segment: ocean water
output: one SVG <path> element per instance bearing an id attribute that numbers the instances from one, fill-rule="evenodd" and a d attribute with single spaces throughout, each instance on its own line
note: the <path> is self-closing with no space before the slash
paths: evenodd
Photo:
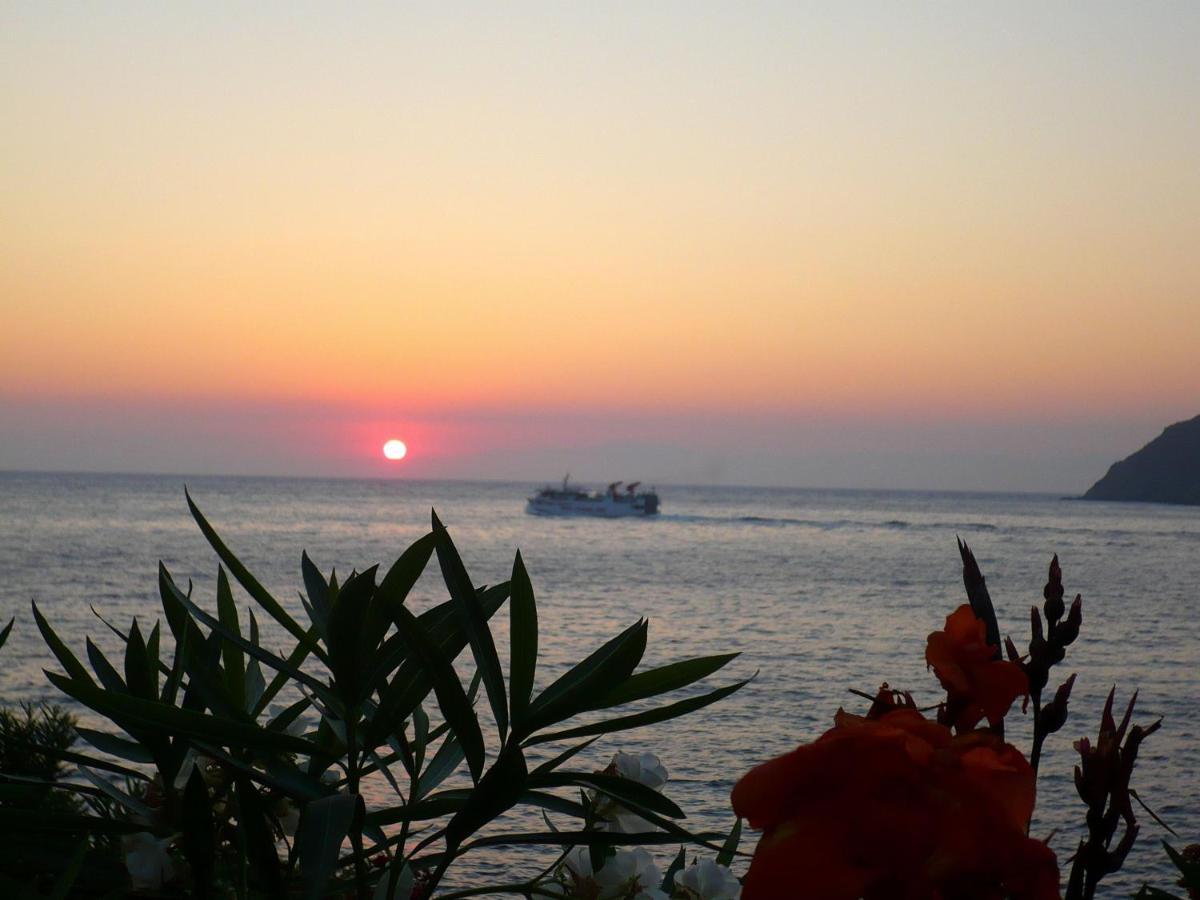
<path id="1" fill-rule="evenodd" d="M 1043 758 L 1035 836 L 1049 835 L 1062 863 L 1076 847 L 1084 813 L 1072 787 L 1073 740 L 1096 731 L 1104 695 L 1116 684 L 1119 705 L 1139 690 L 1136 722 L 1165 721 L 1145 744 L 1133 781 L 1141 796 L 1189 843 L 1200 839 L 1200 509 L 1077 502 L 1047 495 L 663 487 L 663 514 L 652 520 L 547 519 L 523 514 L 529 484 L 194 477 L 186 479 L 196 501 L 251 570 L 298 614 L 302 548 L 327 572 L 389 563 L 427 528 L 431 506 L 448 526 L 476 583 L 507 579 L 515 549 L 521 548 L 537 595 L 541 625 L 539 687 L 641 615 L 651 620 L 646 666 L 700 654 L 738 650 L 742 655 L 711 680 L 714 685 L 755 676 L 739 694 L 691 716 L 633 734 L 605 737 L 584 755 L 582 765 L 600 769 L 616 750 L 657 752 L 672 775 L 666 792 L 686 810 L 690 828 L 726 830 L 732 823 L 728 791 L 744 770 L 822 734 L 838 707 L 864 708 L 850 688 L 872 691 L 883 681 L 912 691 L 922 705 L 935 702 L 941 690 L 922 662 L 925 639 L 964 598 L 955 535 L 971 544 L 987 577 L 1003 630 L 1025 647 L 1030 604 L 1039 604 L 1050 556 L 1059 553 L 1068 595 L 1083 594 L 1083 632 L 1052 680 L 1078 672 L 1069 722 L 1049 741 Z M 145 625 L 159 616 L 155 569 L 160 558 L 213 609 L 216 560 L 186 510 L 181 477 L 0 473 L 0 616 L 17 616 L 15 631 L 0 655 L 0 699 L 55 698 L 41 669 L 54 666 L 28 611 L 35 598 L 66 641 L 81 653 L 85 635 L 115 653 L 117 641 L 92 614 L 90 605 L 123 627 L 135 615 Z M 1106 896 L 1129 896 L 1145 877 L 1169 888 L 1158 842 L 1167 832 L 1142 814 L 1142 834 L 1122 876 L 1107 882 Z M 529 852 L 489 851 L 462 863 L 460 880 L 528 875 L 540 857 Z M 434 567 L 411 600 L 418 608 L 445 598 Z M 1011 715 L 1009 739 L 1027 748 L 1028 720 Z M 508 644 L 504 613 L 495 619 L 502 661 Z M 385 785 L 373 785 L 371 805 L 389 802 Z M 538 819 L 506 825 L 540 828 Z"/>

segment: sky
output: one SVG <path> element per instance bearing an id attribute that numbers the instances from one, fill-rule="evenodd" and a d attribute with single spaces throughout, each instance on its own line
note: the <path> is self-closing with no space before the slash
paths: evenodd
<path id="1" fill-rule="evenodd" d="M 4 2 L 0 25 L 0 469 L 365 476 L 606 480 L 1078 492 L 1171 422 L 1200 413 L 1200 6 L 1193 4 L 596 3 L 592 4 L 59 4 Z M 394 436 L 410 446 L 403 462 L 384 461 L 380 446 Z"/>

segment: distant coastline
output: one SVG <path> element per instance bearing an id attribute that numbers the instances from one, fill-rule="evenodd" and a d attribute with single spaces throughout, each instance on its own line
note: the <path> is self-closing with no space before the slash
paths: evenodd
<path id="1" fill-rule="evenodd" d="M 1200 505 L 1200 416 L 1167 426 L 1160 435 L 1129 456 L 1113 464 L 1103 476 L 1080 499 L 1117 502 L 1143 502 L 1190 506 Z"/>

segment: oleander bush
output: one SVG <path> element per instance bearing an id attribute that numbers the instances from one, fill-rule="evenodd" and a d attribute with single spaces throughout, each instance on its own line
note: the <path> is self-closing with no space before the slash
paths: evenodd
<path id="1" fill-rule="evenodd" d="M 740 689 L 744 680 L 699 693 L 680 692 L 725 667 L 737 654 L 707 656 L 639 670 L 649 634 L 645 619 L 632 624 L 538 691 L 538 618 L 534 592 L 519 552 L 509 582 L 477 586 L 436 513 L 430 530 L 383 572 L 376 565 L 339 580 L 302 555 L 304 621 L 298 621 L 242 564 L 188 496 L 190 511 L 219 558 L 215 604 L 208 606 L 159 565 L 162 618 L 146 631 L 136 618 L 126 629 L 108 624 L 124 645 L 123 659 L 111 660 L 88 638 L 82 657 L 62 640 L 35 602 L 32 615 L 62 671 L 46 671 L 52 685 L 116 728 L 76 730 L 98 755 L 72 755 L 82 781 L 66 783 L 43 771 L 41 782 L 110 804 L 49 823 L 121 838 L 119 852 L 135 891 L 167 896 L 405 898 L 489 895 L 561 896 L 593 888 L 666 897 L 680 867 L 649 885 L 644 845 L 705 846 L 727 862 L 734 849 L 726 834 L 688 831 L 679 823 L 685 813 L 660 790 L 666 775 L 656 757 L 618 754 L 603 772 L 579 768 L 576 756 L 600 738 L 696 712 Z M 442 881 L 455 863 L 485 847 L 537 845 L 553 849 L 554 861 L 536 877 L 444 891 Z M 254 608 L 242 615 L 233 597 L 235 581 L 293 642 L 285 654 L 266 648 Z M 424 610 L 413 609 L 409 593 L 435 556 L 449 599 Z M 504 672 L 489 621 L 506 606 L 510 625 L 509 665 Z M 538 810 L 540 828 L 514 831 L 507 813 L 515 807 Z M 390 802 L 366 804 L 362 793 L 369 782 L 392 796 Z"/>

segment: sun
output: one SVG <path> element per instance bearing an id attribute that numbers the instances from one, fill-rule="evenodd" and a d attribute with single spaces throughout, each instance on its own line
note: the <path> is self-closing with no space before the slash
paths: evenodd
<path id="1" fill-rule="evenodd" d="M 407 448 L 404 442 L 397 439 L 390 439 L 384 443 L 382 450 L 385 457 L 390 460 L 397 461 L 403 459 L 407 454 Z"/>

